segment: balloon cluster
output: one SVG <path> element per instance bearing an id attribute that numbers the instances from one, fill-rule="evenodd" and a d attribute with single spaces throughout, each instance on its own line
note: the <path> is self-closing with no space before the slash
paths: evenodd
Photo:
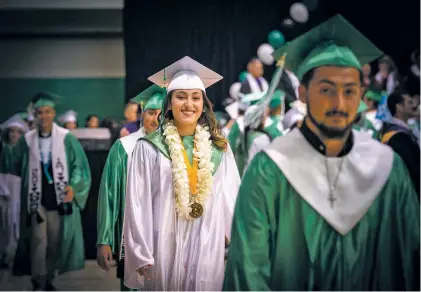
<path id="1" fill-rule="evenodd" d="M 312 11 L 317 7 L 318 0 L 304 0 L 304 3 L 297 2 L 292 5 L 289 10 L 291 18 L 286 18 L 282 20 L 282 26 L 286 28 L 292 28 L 295 24 L 295 22 L 300 23 L 304 23 L 308 21 L 309 17 L 309 10 Z M 272 57 L 272 53 L 279 48 L 285 44 L 285 38 L 283 34 L 278 30 L 274 30 L 269 33 L 268 38 L 268 43 L 265 43 L 259 46 L 257 53 L 258 57 L 264 64 L 269 66 L 274 63 L 274 58 Z"/>
<path id="2" fill-rule="evenodd" d="M 313 11 L 317 8 L 318 4 L 318 0 L 303 0 L 303 2 L 297 2 L 291 5 L 289 12 L 290 17 L 284 18 L 281 23 L 282 27 L 288 29 L 294 27 L 295 23 L 306 23 L 309 18 L 309 12 Z M 268 42 L 260 45 L 257 50 L 257 54 L 258 58 L 262 61 L 262 63 L 268 66 L 272 65 L 275 61 L 272 55 L 275 50 L 281 47 L 285 44 L 285 38 L 281 31 L 277 30 L 272 30 L 268 35 Z M 230 90 L 230 96 L 234 99 L 238 100 L 238 93 L 241 87 L 241 83 L 246 79 L 247 73 L 248 72 L 244 71 L 239 74 L 239 81 L 231 85 Z"/>

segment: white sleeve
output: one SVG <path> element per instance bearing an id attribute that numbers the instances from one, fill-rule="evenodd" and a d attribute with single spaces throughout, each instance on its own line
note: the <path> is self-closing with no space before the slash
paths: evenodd
<path id="1" fill-rule="evenodd" d="M 229 145 L 228 144 L 228 149 L 223 155 L 222 167 L 224 167 L 224 173 L 222 177 L 222 186 L 224 202 L 225 229 L 225 235 L 230 241 L 231 237 L 231 229 L 232 221 L 234 213 L 235 205 L 241 182 L 240 176 L 238 170 L 233 153 Z"/>
<path id="2" fill-rule="evenodd" d="M 127 179 L 126 197 L 124 219 L 124 250 L 125 256 L 124 265 L 124 283 L 127 287 L 136 289 L 143 288 L 144 284 L 144 277 L 138 275 L 137 270 L 148 265 L 154 265 L 154 260 L 153 255 L 154 249 L 153 218 L 153 206 L 152 204 L 153 196 L 158 190 L 159 186 L 153 183 L 153 177 L 159 177 L 159 169 L 156 162 L 158 155 L 157 150 L 146 141 L 140 140 L 136 144 L 132 157 Z"/>
<path id="3" fill-rule="evenodd" d="M 244 171 L 245 172 L 255 155 L 265 148 L 271 144 L 269 137 L 266 135 L 261 135 L 256 138 L 253 141 L 248 152 L 248 160 L 245 168 Z"/>

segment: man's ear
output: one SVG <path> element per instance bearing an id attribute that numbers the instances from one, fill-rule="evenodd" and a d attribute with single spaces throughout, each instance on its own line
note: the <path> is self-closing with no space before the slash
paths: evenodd
<path id="1" fill-rule="evenodd" d="M 304 85 L 300 85 L 298 89 L 299 96 L 299 100 L 303 103 L 306 103 L 307 101 L 307 89 Z"/>

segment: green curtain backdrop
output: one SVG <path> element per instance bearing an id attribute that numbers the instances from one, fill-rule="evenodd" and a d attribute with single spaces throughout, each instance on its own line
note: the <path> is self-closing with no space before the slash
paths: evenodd
<path id="1" fill-rule="evenodd" d="M 0 98 L 1 102 L 0 111 L 0 123 L 18 111 L 25 108 L 31 97 L 40 91 L 45 91 L 57 94 L 65 97 L 57 107 L 57 115 L 59 115 L 67 110 L 71 109 L 78 112 L 78 120 L 79 126 L 84 126 L 86 116 L 90 114 L 96 114 L 102 119 L 106 117 L 112 117 L 119 120 L 123 118 L 123 113 L 125 101 L 124 92 L 125 81 L 124 78 L 61 78 L 57 79 L 53 78 L 25 78 L 19 79 L 0 79 Z"/>

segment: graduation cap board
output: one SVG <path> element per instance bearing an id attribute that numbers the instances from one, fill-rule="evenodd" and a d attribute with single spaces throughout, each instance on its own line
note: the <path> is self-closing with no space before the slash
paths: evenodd
<path id="1" fill-rule="evenodd" d="M 35 97 L 32 98 L 31 102 L 33 106 L 34 109 L 46 106 L 54 108 L 56 103 L 63 98 L 59 96 L 54 94 L 44 92 L 40 92 L 42 93 L 38 93 Z"/>
<path id="2" fill-rule="evenodd" d="M 206 88 L 221 80 L 223 77 L 215 72 L 189 57 L 186 56 L 148 78 L 152 82 L 161 87 L 167 87 L 167 91 L 182 89 L 199 89 L 206 92 Z"/>
<path id="3" fill-rule="evenodd" d="M 70 122 L 76 122 L 77 120 L 77 113 L 74 111 L 72 110 L 70 110 L 66 112 L 58 118 L 59 122 L 63 124 Z"/>
<path id="4" fill-rule="evenodd" d="M 379 102 L 383 99 L 382 98 L 383 95 L 381 91 L 379 91 L 372 89 L 368 89 L 363 96 L 367 98 L 367 99 Z"/>
<path id="5" fill-rule="evenodd" d="M 361 70 L 362 65 L 369 63 L 383 55 L 383 52 L 376 47 L 373 43 L 362 34 L 342 16 L 338 14 L 323 23 L 284 45 L 273 53 L 274 58 L 277 59 L 282 55 L 286 53 L 287 55 L 285 63 L 285 68 L 295 73 L 300 81 L 307 72 L 318 67 L 331 65 L 345 67 L 352 67 Z"/>
<path id="6" fill-rule="evenodd" d="M 7 120 L 1 125 L 1 128 L 4 129 L 15 127 L 20 129 L 25 132 L 29 129 L 28 128 L 26 122 L 21 118 L 20 114 L 15 114 Z"/>
<path id="7" fill-rule="evenodd" d="M 137 103 L 142 104 L 144 110 L 151 109 L 161 109 L 162 107 L 163 100 L 166 94 L 166 89 L 156 85 L 152 85 L 142 92 L 135 96 L 132 100 L 133 101 Z"/>
<path id="8" fill-rule="evenodd" d="M 282 102 L 285 96 L 285 92 L 279 89 L 275 90 L 272 98 L 269 104 L 269 108 L 273 109 L 276 108 L 281 105 Z"/>

